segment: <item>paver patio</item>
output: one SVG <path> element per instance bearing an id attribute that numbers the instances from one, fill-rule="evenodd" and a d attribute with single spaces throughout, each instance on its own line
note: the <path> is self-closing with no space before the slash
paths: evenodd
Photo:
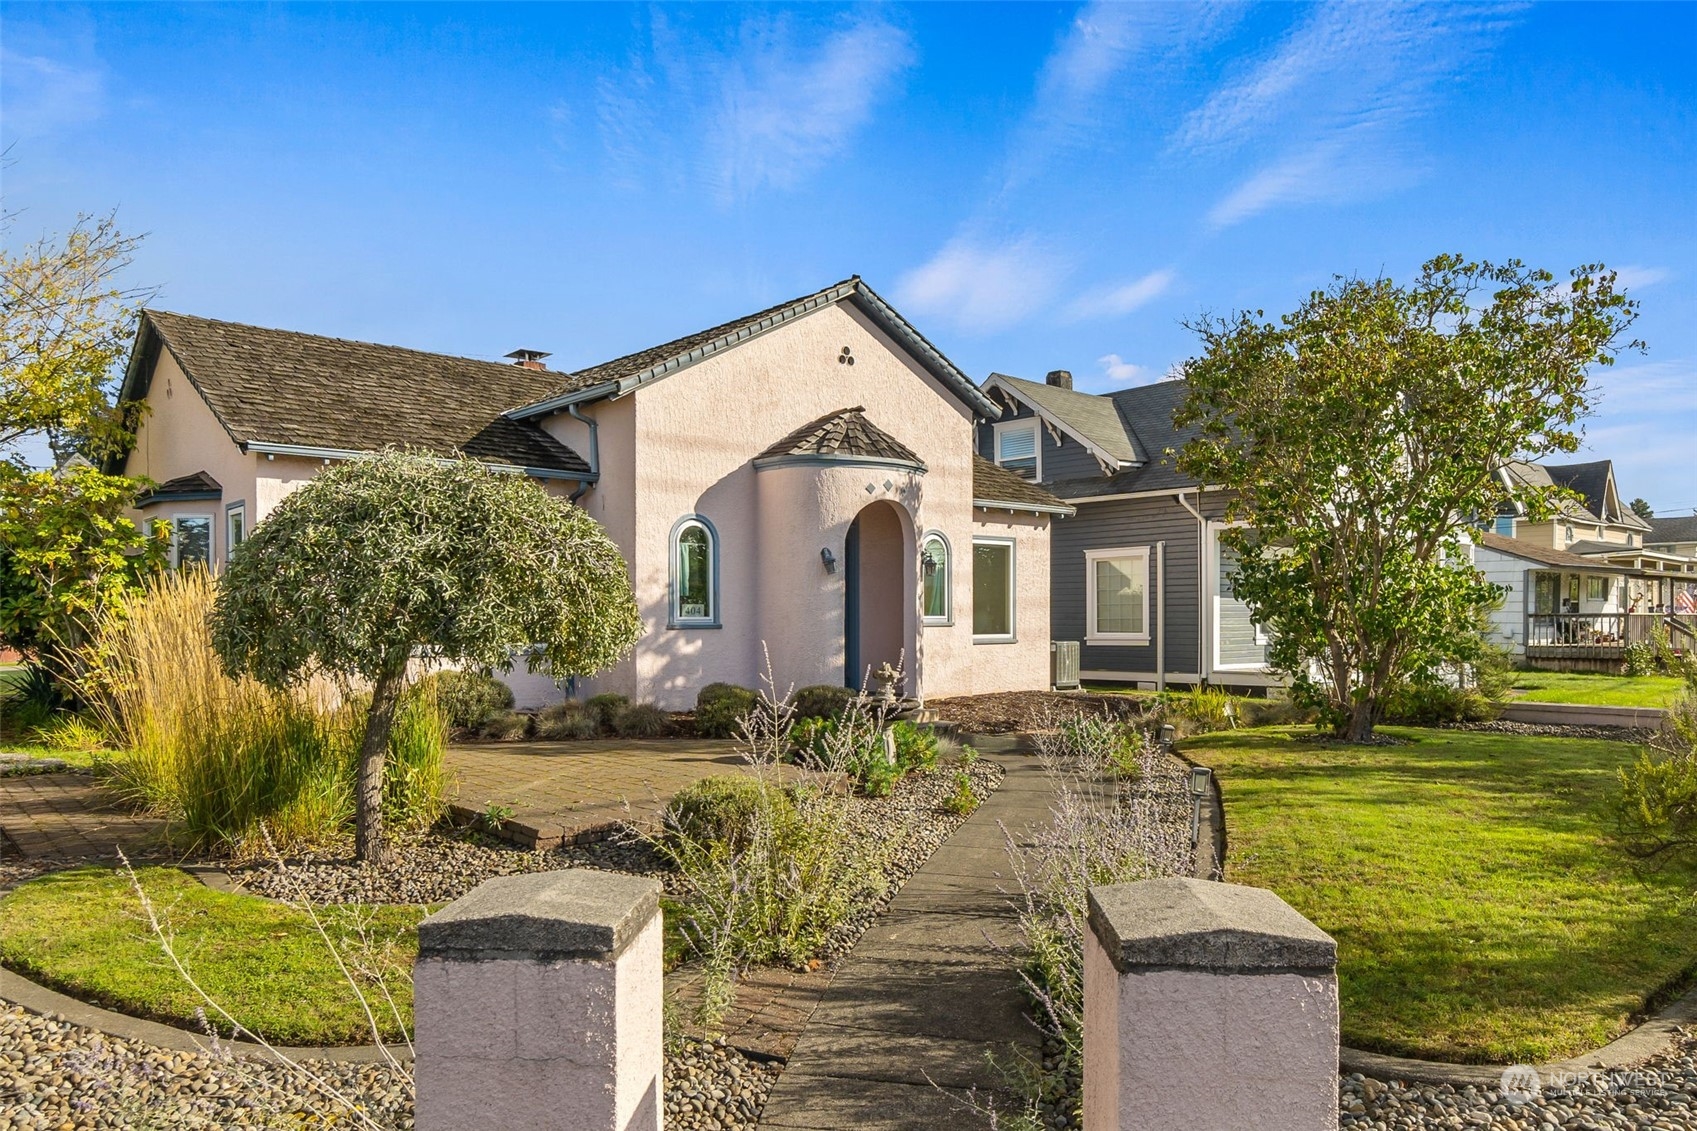
<path id="1" fill-rule="evenodd" d="M 595 839 L 625 820 L 650 818 L 677 792 L 702 778 L 748 770 L 737 743 L 729 740 L 690 739 L 641 740 L 615 739 L 567 742 L 524 742 L 452 746 L 447 753 L 448 768 L 457 781 L 452 790 L 452 809 L 461 820 L 482 817 L 492 805 L 512 810 L 500 829 L 504 837 L 526 846 L 545 848 Z"/>
<path id="2" fill-rule="evenodd" d="M 0 846 L 0 853 L 9 854 L 14 846 L 24 859 L 54 858 L 100 860 L 115 860 L 119 849 L 133 859 L 162 855 L 164 820 L 128 812 L 96 778 L 75 772 L 0 776 Z"/>

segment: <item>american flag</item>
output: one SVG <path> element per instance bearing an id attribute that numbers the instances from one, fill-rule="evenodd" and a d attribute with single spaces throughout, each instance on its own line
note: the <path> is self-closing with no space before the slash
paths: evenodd
<path id="1" fill-rule="evenodd" d="M 1678 614 L 1697 614 L 1697 588 L 1687 587 L 1676 590 L 1674 598 L 1674 611 Z"/>

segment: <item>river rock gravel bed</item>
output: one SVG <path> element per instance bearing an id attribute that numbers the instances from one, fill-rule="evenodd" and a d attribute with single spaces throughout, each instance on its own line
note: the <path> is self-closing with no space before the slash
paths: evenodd
<path id="1" fill-rule="evenodd" d="M 1342 1079 L 1340 1087 L 1340 1128 L 1346 1131 L 1425 1131 L 1443 1128 L 1509 1131 L 1596 1131 L 1630 1128 L 1651 1131 L 1697 1131 L 1697 1029 L 1687 1029 L 1665 1053 L 1631 1069 L 1596 1070 L 1576 1080 L 1538 1079 L 1520 1072 L 1504 1081 L 1518 1086 L 1461 1087 L 1392 1081 L 1387 1083 L 1353 1074 Z"/>
<path id="2" fill-rule="evenodd" d="M 299 1128 L 303 1126 L 370 1127 L 400 1130 L 413 1127 L 412 1084 L 407 1073 L 387 1064 L 302 1060 L 298 1070 L 275 1061 L 166 1050 L 105 1035 L 54 1017 L 0 1004 L 0 1131 L 57 1131 L 65 1129 L 193 1128 Z M 751 1131 L 781 1069 L 721 1045 L 686 1040 L 674 1042 L 666 1054 L 664 1099 L 667 1127 L 681 1131 Z"/>

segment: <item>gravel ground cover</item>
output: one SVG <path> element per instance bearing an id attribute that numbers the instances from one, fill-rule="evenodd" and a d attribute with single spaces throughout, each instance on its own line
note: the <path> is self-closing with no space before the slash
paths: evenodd
<path id="1" fill-rule="evenodd" d="M 176 1052 L 110 1037 L 86 1028 L 7 1005 L 0 1013 L 0 1131 L 44 1131 L 48 1129 L 287 1128 L 322 1125 L 403 1129 L 413 1127 L 411 1082 L 405 1074 L 388 1065 L 303 1060 L 300 1066 L 364 1113 L 366 1123 L 294 1070 L 274 1061 L 233 1059 L 210 1053 Z M 668 1127 L 683 1131 L 751 1131 L 779 1070 L 777 1066 L 754 1061 L 727 1047 L 682 1040 L 667 1051 L 664 1097 Z"/>
<path id="2" fill-rule="evenodd" d="M 1440 729 L 1447 729 L 1543 737 L 1611 740 L 1638 743 L 1646 742 L 1655 732 L 1651 730 L 1621 727 L 1532 724 L 1503 720 L 1482 722 L 1446 724 Z"/>
<path id="3" fill-rule="evenodd" d="M 1506 1093 L 1502 1087 L 1481 1088 L 1380 1081 L 1353 1074 L 1342 1079 L 1340 1089 L 1340 1128 L 1379 1131 L 1425 1131 L 1437 1128 L 1489 1128 L 1495 1131 L 1561 1131 L 1627 1128 L 1661 1131 L 1697 1131 L 1697 1030 L 1687 1029 L 1670 1050 L 1633 1069 L 1605 1071 L 1574 1081 L 1543 1080 L 1535 1093 L 1526 1087 Z"/>

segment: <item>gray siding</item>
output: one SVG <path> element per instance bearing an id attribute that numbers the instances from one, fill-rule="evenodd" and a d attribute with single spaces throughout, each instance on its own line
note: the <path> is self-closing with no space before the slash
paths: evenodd
<path id="1" fill-rule="evenodd" d="M 1075 517 L 1059 519 L 1051 528 L 1051 634 L 1053 639 L 1081 641 L 1081 668 L 1088 670 L 1154 672 L 1156 668 L 1153 623 L 1149 646 L 1107 646 L 1086 644 L 1086 550 L 1144 545 L 1151 548 L 1151 609 L 1161 597 L 1160 580 L 1154 577 L 1154 545 L 1165 540 L 1165 600 L 1166 671 L 1196 673 L 1199 669 L 1199 627 L 1198 522 L 1170 496 L 1081 504 Z"/>
<path id="2" fill-rule="evenodd" d="M 1060 432 L 1061 441 L 1057 444 L 1047 424 L 1040 424 L 1038 431 L 1041 454 L 1040 465 L 1044 482 L 1103 476 L 1100 463 L 1083 445 L 1065 432 Z M 989 423 L 981 423 L 978 429 L 978 451 L 985 458 L 995 462 L 993 425 Z M 1017 413 L 1004 413 L 1000 420 L 1007 421 L 1032 418 L 1035 414 L 1030 406 L 1020 401 Z"/>

